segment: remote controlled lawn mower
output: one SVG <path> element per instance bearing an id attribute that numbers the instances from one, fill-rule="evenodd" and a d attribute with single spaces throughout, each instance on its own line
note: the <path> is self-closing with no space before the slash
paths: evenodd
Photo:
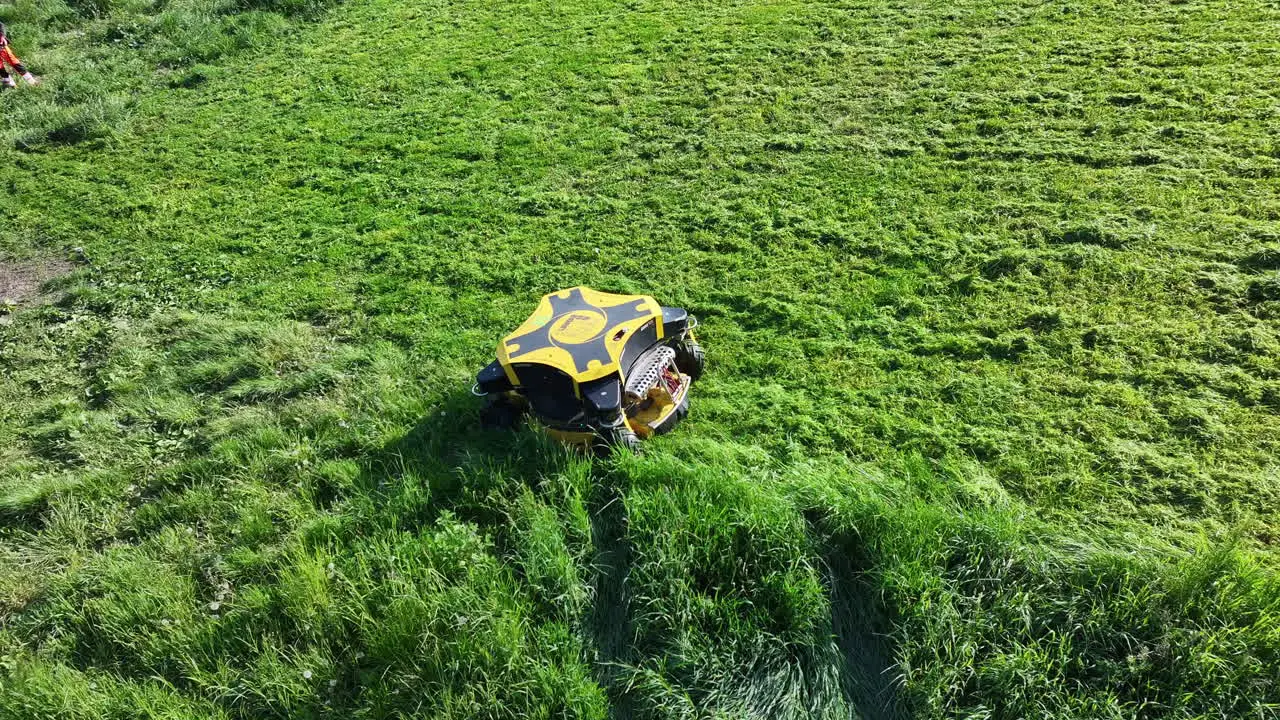
<path id="1" fill-rule="evenodd" d="M 532 414 L 555 439 L 602 453 L 614 445 L 637 451 L 640 440 L 669 431 L 687 415 L 689 386 L 702 375 L 705 354 L 692 333 L 697 321 L 683 309 L 660 306 L 651 296 L 608 294 L 582 286 L 545 295 L 531 317 L 498 344 L 497 359 L 478 373 L 474 393 L 487 398 L 481 421 L 487 427 L 513 428 L 528 414 Z"/>

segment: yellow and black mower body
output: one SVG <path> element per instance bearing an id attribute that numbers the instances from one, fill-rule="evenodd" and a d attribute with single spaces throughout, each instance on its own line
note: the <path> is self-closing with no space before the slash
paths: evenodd
<path id="1" fill-rule="evenodd" d="M 487 426 L 512 427 L 528 412 L 537 417 L 550 434 L 566 442 L 601 449 L 620 444 L 635 450 L 640 439 L 670 430 L 687 414 L 689 385 L 703 373 L 704 355 L 692 332 L 697 323 L 684 309 L 661 307 L 651 296 L 610 294 L 581 286 L 545 295 L 532 315 L 498 344 L 496 360 L 479 372 L 474 392 L 489 399 L 482 418 Z"/>

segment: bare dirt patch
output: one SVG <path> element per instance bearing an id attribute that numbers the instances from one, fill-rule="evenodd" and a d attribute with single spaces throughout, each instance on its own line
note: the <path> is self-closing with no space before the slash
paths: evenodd
<path id="1" fill-rule="evenodd" d="M 35 301 L 40 298 L 44 286 L 48 281 L 66 274 L 72 270 L 73 266 L 71 262 L 59 259 L 40 258 L 20 260 L 0 259 L 0 314 L 4 314 L 18 307 Z"/>

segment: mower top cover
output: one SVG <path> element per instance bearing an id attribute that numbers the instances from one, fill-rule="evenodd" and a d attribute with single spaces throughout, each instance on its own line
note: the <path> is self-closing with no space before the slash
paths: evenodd
<path id="1" fill-rule="evenodd" d="M 628 343 L 639 332 L 644 330 L 643 344 L 645 348 L 663 337 L 662 307 L 650 296 L 610 294 L 583 287 L 576 287 L 544 296 L 534 313 L 498 346 L 498 359 L 513 385 L 524 385 L 519 375 L 519 366 L 529 364 L 550 366 L 570 377 L 577 386 L 606 376 L 619 374 L 626 358 Z"/>

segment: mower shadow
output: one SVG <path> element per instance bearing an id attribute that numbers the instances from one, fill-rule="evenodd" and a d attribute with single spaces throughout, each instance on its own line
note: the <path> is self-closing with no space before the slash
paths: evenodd
<path id="1" fill-rule="evenodd" d="M 371 502 L 364 522 L 413 532 L 434 525 L 444 513 L 477 525 L 492 540 L 500 557 L 511 557 L 516 543 L 506 510 L 527 489 L 539 494 L 543 480 L 568 470 L 578 461 L 577 453 L 530 427 L 507 430 L 485 429 L 479 420 L 482 402 L 464 390 L 448 395 L 434 412 L 422 418 L 410 431 L 375 454 L 359 482 Z M 591 600 L 579 616 L 585 661 L 591 665 L 597 681 L 610 697 L 610 717 L 630 717 L 633 711 L 625 688 L 624 667 L 634 661 L 629 585 L 631 560 L 626 503 L 626 473 L 615 472 L 609 459 L 592 460 L 589 491 L 585 499 L 591 527 L 588 580 Z M 520 577 L 519 568 L 512 567 L 513 575 Z"/>
<path id="2" fill-rule="evenodd" d="M 541 479 L 565 471 L 571 462 L 570 451 L 529 427 L 510 430 L 482 428 L 480 420 L 481 401 L 464 389 L 445 396 L 432 413 L 425 416 L 405 434 L 373 454 L 357 484 L 377 508 L 372 520 L 382 524 L 392 522 L 402 530 L 414 530 L 434 524 L 446 511 L 463 521 L 474 523 L 500 543 L 506 542 L 506 515 L 500 512 L 503 498 L 513 499 L 523 486 L 536 489 Z"/>

